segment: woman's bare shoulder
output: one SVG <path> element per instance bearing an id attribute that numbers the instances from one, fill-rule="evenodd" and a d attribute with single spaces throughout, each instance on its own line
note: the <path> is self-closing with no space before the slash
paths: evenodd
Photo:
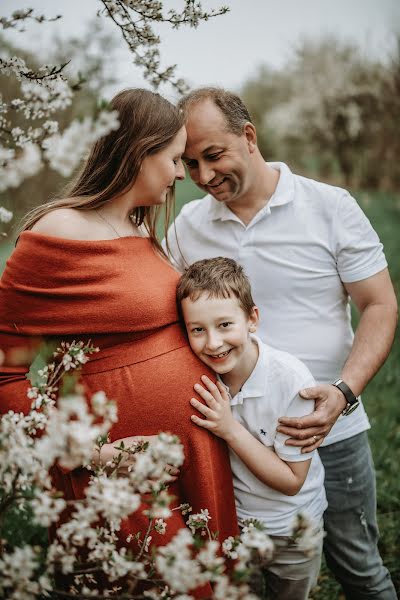
<path id="1" fill-rule="evenodd" d="M 59 208 L 49 212 L 37 221 L 32 228 L 32 231 L 46 235 L 68 239 L 83 240 L 87 240 L 90 229 L 89 225 L 90 221 L 87 215 L 88 211 L 84 211 L 71 208 Z"/>

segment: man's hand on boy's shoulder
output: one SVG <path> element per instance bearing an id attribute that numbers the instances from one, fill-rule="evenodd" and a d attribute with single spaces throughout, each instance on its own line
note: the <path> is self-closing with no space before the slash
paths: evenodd
<path id="1" fill-rule="evenodd" d="M 302 398 L 315 401 L 315 409 L 312 414 L 301 417 L 283 417 L 279 418 L 279 425 L 277 431 L 291 437 L 284 443 L 287 445 L 298 446 L 302 447 L 302 453 L 307 453 L 312 451 L 320 446 L 328 434 L 346 406 L 346 402 L 341 391 L 330 384 L 322 384 L 299 391 L 299 394 Z"/>

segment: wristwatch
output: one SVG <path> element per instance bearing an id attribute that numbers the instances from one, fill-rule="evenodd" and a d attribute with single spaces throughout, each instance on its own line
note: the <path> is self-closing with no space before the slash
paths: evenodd
<path id="1" fill-rule="evenodd" d="M 356 397 L 348 385 L 343 381 L 343 380 L 339 379 L 332 383 L 332 385 L 339 389 L 343 394 L 346 400 L 347 404 L 341 414 L 344 416 L 351 414 L 360 404 L 359 397 Z"/>

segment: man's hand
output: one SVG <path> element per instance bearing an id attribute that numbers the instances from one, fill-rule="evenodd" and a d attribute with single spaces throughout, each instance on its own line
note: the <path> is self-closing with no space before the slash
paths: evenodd
<path id="1" fill-rule="evenodd" d="M 284 443 L 287 445 L 298 446 L 302 446 L 302 453 L 308 453 L 319 447 L 328 434 L 347 404 L 346 400 L 342 392 L 332 385 L 328 384 L 324 385 L 320 385 L 302 390 L 299 394 L 303 399 L 315 400 L 315 409 L 312 414 L 302 417 L 283 417 L 279 418 L 279 424 L 277 431 L 291 437 Z"/>
<path id="2" fill-rule="evenodd" d="M 195 383 L 194 389 L 201 397 L 205 401 L 206 405 L 202 403 L 194 398 L 190 400 L 191 405 L 199 411 L 206 418 L 202 419 L 196 415 L 192 415 L 191 419 L 195 424 L 207 429 L 214 434 L 223 439 L 227 440 L 230 436 L 237 425 L 237 421 L 233 417 L 231 412 L 229 395 L 224 387 L 218 380 L 215 385 L 207 376 L 202 376 L 201 379 L 205 387 Z"/>

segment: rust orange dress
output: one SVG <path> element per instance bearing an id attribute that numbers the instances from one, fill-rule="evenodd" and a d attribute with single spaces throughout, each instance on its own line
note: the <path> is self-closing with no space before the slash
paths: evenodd
<path id="1" fill-rule="evenodd" d="M 31 402 L 26 398 L 26 366 L 14 366 L 9 359 L 17 348 L 28 346 L 33 336 L 71 340 L 90 340 L 101 349 L 83 368 L 83 381 L 91 393 L 102 389 L 118 405 L 118 421 L 111 431 L 111 440 L 136 435 L 150 435 L 165 431 L 177 434 L 184 446 L 185 458 L 178 480 L 169 490 L 177 497 L 177 503 L 189 503 L 195 512 L 207 507 L 212 517 L 211 530 L 218 531 L 220 540 L 237 533 L 230 465 L 226 447 L 218 438 L 191 423 L 190 416 L 193 412 L 188 400 L 194 395 L 193 384 L 208 370 L 192 353 L 178 322 L 175 298 L 175 288 L 179 276 L 169 264 L 155 253 L 149 238 L 132 237 L 94 241 L 67 240 L 27 231 L 22 233 L 15 250 L 8 261 L 0 285 L 0 347 L 5 353 L 5 363 L 1 366 L 0 393 L 1 410 L 27 411 Z M 58 472 L 58 484 L 67 498 L 80 498 L 89 478 L 86 469 L 77 469 L 69 473 Z M 143 531 L 147 523 L 138 511 L 124 522 L 121 534 L 123 541 L 132 532 Z M 165 544 L 185 523 L 178 510 L 174 512 L 168 523 L 166 536 L 155 536 L 155 543 Z"/>

